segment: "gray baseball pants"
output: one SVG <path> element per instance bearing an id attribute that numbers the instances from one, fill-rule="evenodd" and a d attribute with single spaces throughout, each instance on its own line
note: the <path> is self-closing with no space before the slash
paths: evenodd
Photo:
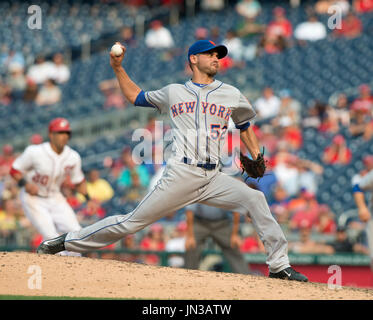
<path id="1" fill-rule="evenodd" d="M 184 163 L 171 157 L 168 162 L 164 174 L 155 187 L 150 191 L 133 211 L 127 214 L 110 216 L 80 230 L 68 233 L 65 242 L 66 250 L 78 252 L 88 252 L 106 246 L 119 240 L 129 234 L 135 233 L 165 216 L 193 203 L 198 202 L 236 212 L 250 216 L 254 227 L 265 247 L 267 256 L 266 262 L 269 267 L 270 272 L 278 272 L 290 266 L 287 254 L 287 242 L 281 228 L 272 215 L 270 211 L 264 195 L 262 192 L 249 188 L 245 183 L 221 172 L 217 169 L 213 170 L 208 170 Z"/>

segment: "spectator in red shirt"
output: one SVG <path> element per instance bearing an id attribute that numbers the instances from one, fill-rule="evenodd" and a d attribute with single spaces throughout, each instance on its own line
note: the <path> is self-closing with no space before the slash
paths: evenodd
<path id="1" fill-rule="evenodd" d="M 74 190 L 74 186 L 71 182 L 70 178 L 68 176 L 62 185 L 61 190 L 67 201 L 76 213 L 78 220 L 81 225 L 88 225 L 93 223 L 100 219 L 104 218 L 106 214 L 106 210 L 100 206 L 99 202 L 92 200 L 86 203 L 83 196 L 77 194 Z"/>
<path id="2" fill-rule="evenodd" d="M 259 128 L 256 125 L 255 128 L 258 128 L 257 131 L 257 136 L 260 137 L 259 140 L 265 148 L 267 154 L 271 155 L 272 154 L 276 151 L 278 142 L 279 142 L 278 136 L 276 134 L 273 127 L 269 124 L 264 124 Z"/>
<path id="3" fill-rule="evenodd" d="M 313 193 L 306 190 L 302 190 L 300 198 L 301 197 L 306 200 L 303 207 L 301 207 L 293 213 L 289 225 L 290 229 L 294 230 L 295 229 L 299 230 L 304 227 L 308 227 L 311 228 L 317 224 L 319 213 L 319 205 Z"/>
<path id="4" fill-rule="evenodd" d="M 106 213 L 105 209 L 101 207 L 99 203 L 96 201 L 91 201 L 90 204 L 86 204 L 82 209 L 77 212 L 79 222 L 83 225 L 89 225 L 96 222 L 97 221 L 102 219 L 105 217 Z"/>
<path id="5" fill-rule="evenodd" d="M 352 103 L 351 108 L 354 108 L 354 105 L 357 104 L 364 107 L 368 109 L 369 112 L 371 112 L 373 108 L 373 97 L 371 94 L 371 90 L 368 84 L 362 84 L 359 88 L 359 93 L 360 93 L 359 97 L 355 99 Z"/>
<path id="6" fill-rule="evenodd" d="M 236 66 L 236 64 L 232 58 L 228 56 L 225 57 L 219 60 L 219 68 L 220 72 L 224 73 L 225 72 L 230 69 Z"/>
<path id="7" fill-rule="evenodd" d="M 79 210 L 82 204 L 82 200 L 78 198 L 78 197 L 74 192 L 72 188 L 66 183 L 64 184 L 63 184 L 61 189 L 64 196 L 65 196 L 66 200 L 72 208 L 72 209 L 76 211 Z"/>
<path id="8" fill-rule="evenodd" d="M 274 19 L 269 23 L 267 27 L 264 35 L 260 41 L 258 47 L 257 54 L 260 55 L 263 51 L 266 53 L 273 54 L 281 52 L 288 46 L 290 37 L 291 37 L 293 32 L 292 25 L 290 21 L 286 19 L 285 13 L 284 9 L 280 7 L 276 7 L 273 11 Z"/>
<path id="9" fill-rule="evenodd" d="M 164 231 L 162 225 L 158 223 L 154 223 L 150 228 L 148 235 L 144 237 L 140 243 L 140 247 L 142 250 L 155 251 L 164 251 L 165 249 L 165 240 Z M 160 261 L 159 256 L 155 254 L 149 254 L 145 257 L 144 261 L 146 264 L 153 265 L 159 265 Z"/>
<path id="10" fill-rule="evenodd" d="M 363 13 L 372 12 L 373 10 L 373 0 L 354 0 L 353 5 L 354 8 L 357 13 Z"/>
<path id="11" fill-rule="evenodd" d="M 316 223 L 316 229 L 319 233 L 330 234 L 334 233 L 336 231 L 336 227 L 335 218 L 333 213 L 329 207 L 329 206 L 324 204 L 319 206 L 319 214 L 318 219 Z"/>
<path id="12" fill-rule="evenodd" d="M 320 115 L 320 124 L 318 127 L 319 132 L 323 133 L 327 133 L 336 134 L 339 132 L 339 127 L 335 114 L 335 110 L 329 105 L 325 104 L 325 108 L 324 112 Z"/>
<path id="13" fill-rule="evenodd" d="M 362 33 L 363 27 L 361 20 L 353 13 L 349 12 L 344 19 L 342 19 L 341 27 L 340 29 L 336 28 L 334 31 L 334 36 L 339 37 L 353 38 L 358 37 Z"/>
<path id="14" fill-rule="evenodd" d="M 13 162 L 14 161 L 16 156 L 14 153 L 13 147 L 10 144 L 6 144 L 3 146 L 2 153 L 0 156 L 0 178 L 6 175 L 8 175 L 9 172 Z"/>
<path id="15" fill-rule="evenodd" d="M 30 144 L 36 144 L 34 145 L 41 144 L 43 141 L 43 137 L 39 134 L 36 133 L 32 135 L 29 140 Z"/>
<path id="16" fill-rule="evenodd" d="M 351 113 L 351 116 L 349 130 L 350 134 L 354 137 L 362 136 L 365 141 L 369 141 L 373 135 L 373 128 L 372 109 L 370 103 L 367 103 L 367 101 L 363 101 L 355 100 L 352 104 L 350 109 Z"/>
<path id="17" fill-rule="evenodd" d="M 325 148 L 323 156 L 323 159 L 324 163 L 329 164 L 336 164 L 345 165 L 349 163 L 350 163 L 352 156 L 351 150 L 347 147 L 346 141 L 342 135 L 338 134 L 333 138 L 332 143 L 332 144 Z"/>
<path id="18" fill-rule="evenodd" d="M 244 238 L 242 242 L 240 247 L 240 251 L 246 253 L 265 253 L 265 248 L 258 235 L 254 230 L 250 235 Z"/>
<path id="19" fill-rule="evenodd" d="M 269 24 L 266 31 L 267 35 L 272 35 L 281 36 L 287 39 L 291 37 L 293 32 L 293 28 L 291 22 L 286 18 L 285 11 L 286 10 L 281 7 L 276 7 L 273 11 L 274 18 Z"/>
<path id="20" fill-rule="evenodd" d="M 297 150 L 302 147 L 303 143 L 302 131 L 299 126 L 295 125 L 290 125 L 283 128 L 282 136 L 283 140 L 287 142 L 290 149 L 293 150 Z"/>
<path id="21" fill-rule="evenodd" d="M 30 245 L 33 251 L 36 251 L 37 247 L 42 243 L 43 239 L 42 235 L 38 234 L 40 233 L 36 233 L 32 235 L 30 241 Z"/>
<path id="22" fill-rule="evenodd" d="M 290 213 L 290 216 L 294 215 L 297 212 L 303 210 L 305 210 L 306 207 L 310 197 L 312 197 L 312 195 L 310 192 L 306 192 L 308 191 L 304 189 L 299 192 L 298 197 L 295 197 L 290 200 L 287 207 Z"/>

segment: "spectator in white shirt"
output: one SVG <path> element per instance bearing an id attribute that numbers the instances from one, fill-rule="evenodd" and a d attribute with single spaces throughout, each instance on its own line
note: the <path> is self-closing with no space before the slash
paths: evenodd
<path id="1" fill-rule="evenodd" d="M 178 268 L 184 267 L 185 262 L 184 259 L 185 245 L 187 226 L 185 221 L 180 221 L 177 225 L 174 231 L 171 235 L 171 237 L 166 243 L 165 247 L 165 251 L 170 252 L 180 252 L 180 254 L 173 253 L 169 256 L 168 261 L 168 265 L 171 267 L 180 267 Z"/>
<path id="2" fill-rule="evenodd" d="M 238 14 L 244 17 L 249 19 L 254 18 L 258 16 L 261 10 L 261 6 L 259 2 L 255 0 L 241 0 L 236 4 L 235 9 Z"/>
<path id="3" fill-rule="evenodd" d="M 301 23 L 296 27 L 294 32 L 294 36 L 297 40 L 304 41 L 315 41 L 323 39 L 325 39 L 327 35 L 327 31 L 325 25 L 319 21 L 316 15 L 311 15 L 307 21 Z"/>
<path id="4" fill-rule="evenodd" d="M 47 79 L 49 79 L 53 77 L 54 70 L 54 66 L 52 62 L 48 61 L 47 62 L 43 56 L 38 56 L 36 59 L 35 64 L 30 67 L 27 73 L 27 77 L 34 81 L 35 82 L 39 85 L 44 83 Z"/>
<path id="5" fill-rule="evenodd" d="M 241 61 L 244 51 L 244 47 L 240 38 L 237 37 L 235 32 L 232 30 L 228 30 L 226 34 L 225 38 L 223 41 L 223 45 L 225 45 L 228 49 L 229 54 L 235 62 L 236 61 Z"/>
<path id="6" fill-rule="evenodd" d="M 224 39 L 223 43 L 228 49 L 229 54 L 232 58 L 234 62 L 236 67 L 244 67 L 244 60 L 252 60 L 256 57 L 257 46 L 254 44 L 250 44 L 246 46 L 243 43 L 240 37 L 238 36 L 236 31 L 232 30 L 228 30 Z"/>
<path id="7" fill-rule="evenodd" d="M 56 53 L 53 57 L 53 67 L 54 69 L 52 77 L 58 84 L 64 83 L 68 81 L 70 77 L 70 71 L 68 67 L 64 62 L 64 59 L 62 54 L 60 53 Z"/>
<path id="8" fill-rule="evenodd" d="M 165 27 L 163 25 L 161 21 L 157 20 L 154 20 L 150 25 L 150 29 L 146 32 L 145 39 L 145 43 L 149 48 L 164 49 L 168 49 L 173 47 L 174 45 L 174 41 L 170 31 Z"/>
<path id="9" fill-rule="evenodd" d="M 267 87 L 263 90 L 262 96 L 255 101 L 254 106 L 254 107 L 258 114 L 258 119 L 262 120 L 266 119 L 270 119 L 276 117 L 278 114 L 280 109 L 281 101 L 274 93 L 272 89 L 273 88 Z"/>
<path id="10" fill-rule="evenodd" d="M 26 87 L 27 83 L 26 77 L 24 74 L 24 69 L 22 65 L 16 62 L 14 62 L 9 65 L 9 72 L 6 78 L 6 82 L 9 87 L 11 88 L 12 92 L 16 94 L 24 91 Z"/>
<path id="11" fill-rule="evenodd" d="M 62 94 L 60 88 L 56 85 L 54 80 L 52 79 L 47 79 L 38 94 L 35 101 L 37 105 L 42 106 L 52 105 L 60 101 L 61 100 L 61 96 Z"/>

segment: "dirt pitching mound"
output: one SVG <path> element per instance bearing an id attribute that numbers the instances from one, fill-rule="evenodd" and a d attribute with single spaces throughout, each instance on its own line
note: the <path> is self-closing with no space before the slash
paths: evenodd
<path id="1" fill-rule="evenodd" d="M 373 300 L 373 290 L 351 288 L 347 287 L 337 290 L 328 289 L 327 285 L 316 283 L 299 283 L 257 276 L 248 276 L 225 273 L 200 271 L 150 266 L 111 260 L 43 255 L 21 252 L 0 252 L 0 295 L 50 296 L 61 297 L 80 297 L 142 299 L 181 300 L 192 299 L 205 300 L 253 300 L 292 299 L 311 300 L 316 299 L 337 300 L 344 299 Z"/>

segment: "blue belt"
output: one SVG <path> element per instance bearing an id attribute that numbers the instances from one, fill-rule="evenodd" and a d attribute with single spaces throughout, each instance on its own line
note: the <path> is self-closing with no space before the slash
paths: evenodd
<path id="1" fill-rule="evenodd" d="M 196 166 L 202 168 L 206 169 L 207 170 L 214 170 L 216 168 L 216 164 L 212 163 L 197 163 Z M 185 157 L 181 160 L 186 164 L 192 164 L 192 160 L 186 157 Z"/>

